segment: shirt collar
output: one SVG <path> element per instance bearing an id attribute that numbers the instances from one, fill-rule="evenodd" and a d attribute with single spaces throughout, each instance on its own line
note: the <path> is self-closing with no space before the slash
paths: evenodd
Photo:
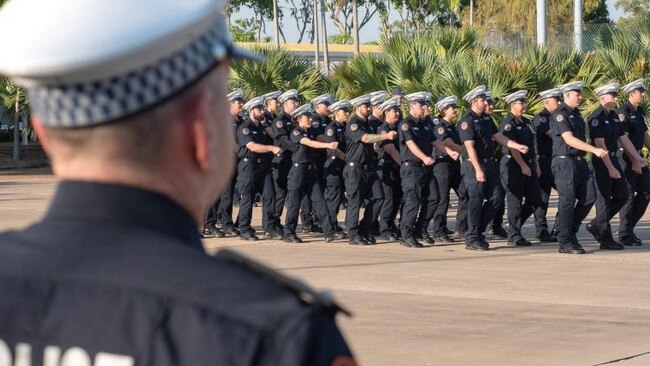
<path id="1" fill-rule="evenodd" d="M 59 184 L 52 202 L 43 221 L 64 219 L 68 220 L 89 221 L 104 223 L 115 223 L 145 228 L 174 237 L 184 244 L 203 249 L 196 224 L 188 212 L 170 199 L 158 193 L 138 188 L 121 185 L 95 182 L 69 181 L 64 181 Z"/>

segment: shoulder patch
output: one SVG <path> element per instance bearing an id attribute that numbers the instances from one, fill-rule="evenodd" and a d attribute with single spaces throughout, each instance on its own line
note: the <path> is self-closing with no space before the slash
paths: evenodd
<path id="1" fill-rule="evenodd" d="M 350 127 L 351 131 L 356 131 L 358 129 L 358 125 L 355 123 L 351 124 Z"/>
<path id="2" fill-rule="evenodd" d="M 289 277 L 268 267 L 231 250 L 225 249 L 217 253 L 216 258 L 239 268 L 252 274 L 262 281 L 281 288 L 285 289 L 306 303 L 314 307 L 331 310 L 335 313 L 339 311 L 351 317 L 350 312 L 336 303 L 330 295 L 315 290 L 310 287 L 300 280 L 296 278 Z"/>
<path id="3" fill-rule="evenodd" d="M 408 131 L 409 129 L 410 128 L 408 123 L 403 123 L 402 126 L 402 130 L 404 131 Z"/>
<path id="4" fill-rule="evenodd" d="M 461 127 L 462 130 L 466 130 L 468 127 L 468 123 L 466 122 L 462 122 L 460 127 Z"/>
<path id="5" fill-rule="evenodd" d="M 443 128 L 445 127 L 438 127 L 437 132 L 437 133 L 441 135 L 444 134 L 445 129 Z"/>
<path id="6" fill-rule="evenodd" d="M 284 125 L 283 121 L 282 120 L 278 120 L 276 123 L 276 125 L 278 128 L 282 128 Z"/>
<path id="7" fill-rule="evenodd" d="M 296 134 L 296 136 L 301 134 L 302 133 L 298 130 L 293 130 L 295 131 L 293 132 L 295 136 Z"/>
<path id="8" fill-rule="evenodd" d="M 564 116 L 562 114 L 558 114 L 556 117 L 556 121 L 559 122 L 565 121 L 564 120 Z"/>
<path id="9" fill-rule="evenodd" d="M 244 128 L 242 131 L 242 132 L 244 135 L 248 135 L 250 132 L 248 128 Z"/>
<path id="10" fill-rule="evenodd" d="M 510 131 L 512 129 L 512 125 L 511 123 L 508 123 L 504 124 L 504 130 L 506 131 Z"/>
<path id="11" fill-rule="evenodd" d="M 597 119 L 593 119 L 591 123 L 591 124 L 593 127 L 597 127 L 599 124 L 599 120 Z"/>
<path id="12" fill-rule="evenodd" d="M 327 136 L 333 136 L 334 134 L 334 130 L 330 128 L 326 131 Z"/>
<path id="13" fill-rule="evenodd" d="M 625 114 L 621 113 L 617 115 L 619 116 L 618 117 L 621 122 L 625 121 Z"/>

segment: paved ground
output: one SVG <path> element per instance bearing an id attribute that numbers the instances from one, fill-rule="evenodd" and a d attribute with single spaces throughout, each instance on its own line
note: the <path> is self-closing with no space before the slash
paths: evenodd
<path id="1" fill-rule="evenodd" d="M 559 255 L 555 245 L 539 245 L 529 248 L 508 248 L 503 241 L 491 240 L 493 250 L 479 253 L 466 251 L 462 245 L 438 245 L 423 249 L 406 249 L 394 243 L 384 243 L 371 247 L 354 247 L 342 242 L 327 245 L 315 237 L 305 237 L 306 243 L 299 245 L 270 242 L 245 243 L 236 238 L 207 240 L 205 245 L 211 253 L 225 247 L 235 248 L 288 274 L 300 276 L 316 287 L 333 290 L 341 303 L 354 312 L 354 318 L 339 317 L 339 321 L 362 365 L 593 365 L 650 351 L 650 226 L 644 220 L 637 234 L 649 244 L 638 249 L 628 249 L 621 252 L 602 252 L 583 229 L 579 236 L 589 254 L 582 256 Z M 0 229 L 24 227 L 41 216 L 55 188 L 52 177 L 42 171 L 0 173 Z M 616 365 L 650 365 L 650 355 L 642 355 Z M 259 208 L 254 212 L 259 223 Z"/>

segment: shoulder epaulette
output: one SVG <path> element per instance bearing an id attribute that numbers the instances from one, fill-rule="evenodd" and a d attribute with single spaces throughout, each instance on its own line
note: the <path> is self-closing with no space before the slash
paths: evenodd
<path id="1" fill-rule="evenodd" d="M 340 311 L 348 316 L 352 316 L 352 313 L 335 302 L 331 293 L 322 291 L 316 291 L 300 280 L 292 277 L 287 276 L 269 267 L 244 256 L 237 252 L 225 249 L 218 252 L 216 257 L 226 262 L 237 266 L 251 273 L 257 277 L 276 286 L 280 287 L 294 294 L 305 303 L 328 312 L 336 313 Z"/>

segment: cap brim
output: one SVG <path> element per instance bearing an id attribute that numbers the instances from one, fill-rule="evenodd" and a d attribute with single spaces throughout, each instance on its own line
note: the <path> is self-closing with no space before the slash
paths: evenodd
<path id="1" fill-rule="evenodd" d="M 229 56 L 233 59 L 242 60 L 248 60 L 261 63 L 265 63 L 267 58 L 257 53 L 245 48 L 239 47 L 233 44 L 230 48 Z"/>

